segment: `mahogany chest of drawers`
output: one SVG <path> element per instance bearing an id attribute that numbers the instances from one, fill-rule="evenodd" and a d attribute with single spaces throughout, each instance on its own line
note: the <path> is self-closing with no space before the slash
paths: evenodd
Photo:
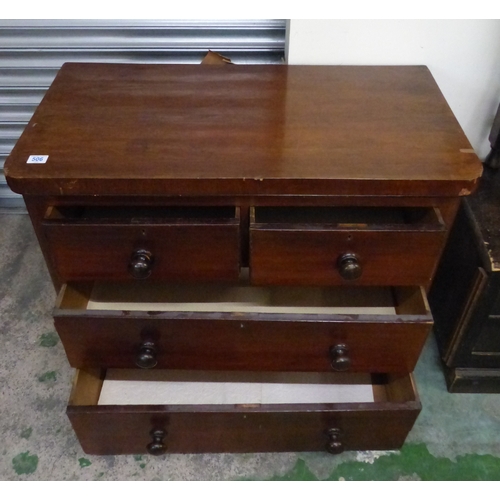
<path id="1" fill-rule="evenodd" d="M 13 191 L 22 192 L 58 296 L 53 316 L 70 364 L 77 370 L 67 412 L 85 452 L 97 454 L 187 452 L 240 452 L 369 449 L 391 449 L 401 447 L 421 408 L 411 373 L 433 324 L 426 296 L 461 197 L 473 191 L 482 167 L 426 67 L 211 66 L 66 64 L 60 71 L 6 163 L 6 176 Z"/>

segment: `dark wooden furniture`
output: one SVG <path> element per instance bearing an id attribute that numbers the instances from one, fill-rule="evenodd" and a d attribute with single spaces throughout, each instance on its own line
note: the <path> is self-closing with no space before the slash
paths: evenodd
<path id="1" fill-rule="evenodd" d="M 444 365 L 449 392 L 500 392 L 500 185 L 499 170 L 487 168 L 476 192 L 462 203 L 441 262 L 429 297 L 436 323 L 435 331 Z"/>
<path id="2" fill-rule="evenodd" d="M 307 450 L 382 449 L 401 447 L 421 408 L 411 374 L 433 323 L 426 296 L 461 197 L 472 192 L 481 173 L 480 164 L 426 67 L 192 66 L 65 64 L 5 164 L 9 186 L 23 195 L 58 295 L 53 317 L 71 364 L 78 370 L 67 413 L 86 453 L 238 452 Z M 186 377 L 222 380 L 222 389 L 233 379 L 245 383 L 258 377 L 265 392 L 273 381 L 283 382 L 277 400 L 186 403 L 183 399 L 161 404 L 98 404 L 108 379 L 132 369 L 131 376 Z M 319 389 L 353 388 L 360 376 L 366 383 L 370 400 L 309 400 L 311 377 L 318 377 Z M 296 380 L 306 399 L 279 400 L 293 386 Z M 45 164 L 26 163 L 30 155 L 47 156 Z"/>
<path id="3" fill-rule="evenodd" d="M 494 119 L 489 137 L 489 140 L 491 148 L 490 152 L 487 156 L 484 161 L 484 165 L 490 168 L 500 168 L 500 104 L 499 106 Z"/>

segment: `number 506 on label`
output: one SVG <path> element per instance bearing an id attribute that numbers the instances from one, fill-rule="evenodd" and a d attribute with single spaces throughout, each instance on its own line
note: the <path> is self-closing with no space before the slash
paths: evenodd
<path id="1" fill-rule="evenodd" d="M 27 161 L 27 163 L 46 163 L 48 159 L 49 156 L 47 155 L 30 155 Z"/>

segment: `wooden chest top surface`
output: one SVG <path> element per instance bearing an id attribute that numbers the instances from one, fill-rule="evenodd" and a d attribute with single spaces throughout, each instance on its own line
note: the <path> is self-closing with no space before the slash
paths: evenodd
<path id="1" fill-rule="evenodd" d="M 221 195 L 367 195 L 456 196 L 473 190 L 482 167 L 427 67 L 288 66 L 89 64 L 68 63 L 63 66 L 5 164 L 6 177 L 12 190 L 28 195 Z M 27 163 L 29 155 L 45 155 L 49 158 L 42 164 Z"/>

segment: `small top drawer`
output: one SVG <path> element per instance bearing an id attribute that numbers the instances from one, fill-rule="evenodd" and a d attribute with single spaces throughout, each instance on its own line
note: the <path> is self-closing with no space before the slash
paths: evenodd
<path id="1" fill-rule="evenodd" d="M 402 286 L 413 285 L 427 286 L 431 279 L 445 239 L 446 232 L 445 225 L 438 209 L 430 207 L 255 207 L 251 209 L 250 224 L 250 260 L 251 280 L 253 284 L 300 285 L 341 285 L 345 284 Z"/>
<path id="2" fill-rule="evenodd" d="M 128 280 L 143 279 L 177 281 L 233 281 L 239 278 L 240 232 L 239 208 L 235 207 L 93 207 L 53 207 L 48 210 L 42 224 L 44 234 L 47 240 L 49 255 L 56 270 L 63 281 L 104 279 L 109 280 Z"/>

